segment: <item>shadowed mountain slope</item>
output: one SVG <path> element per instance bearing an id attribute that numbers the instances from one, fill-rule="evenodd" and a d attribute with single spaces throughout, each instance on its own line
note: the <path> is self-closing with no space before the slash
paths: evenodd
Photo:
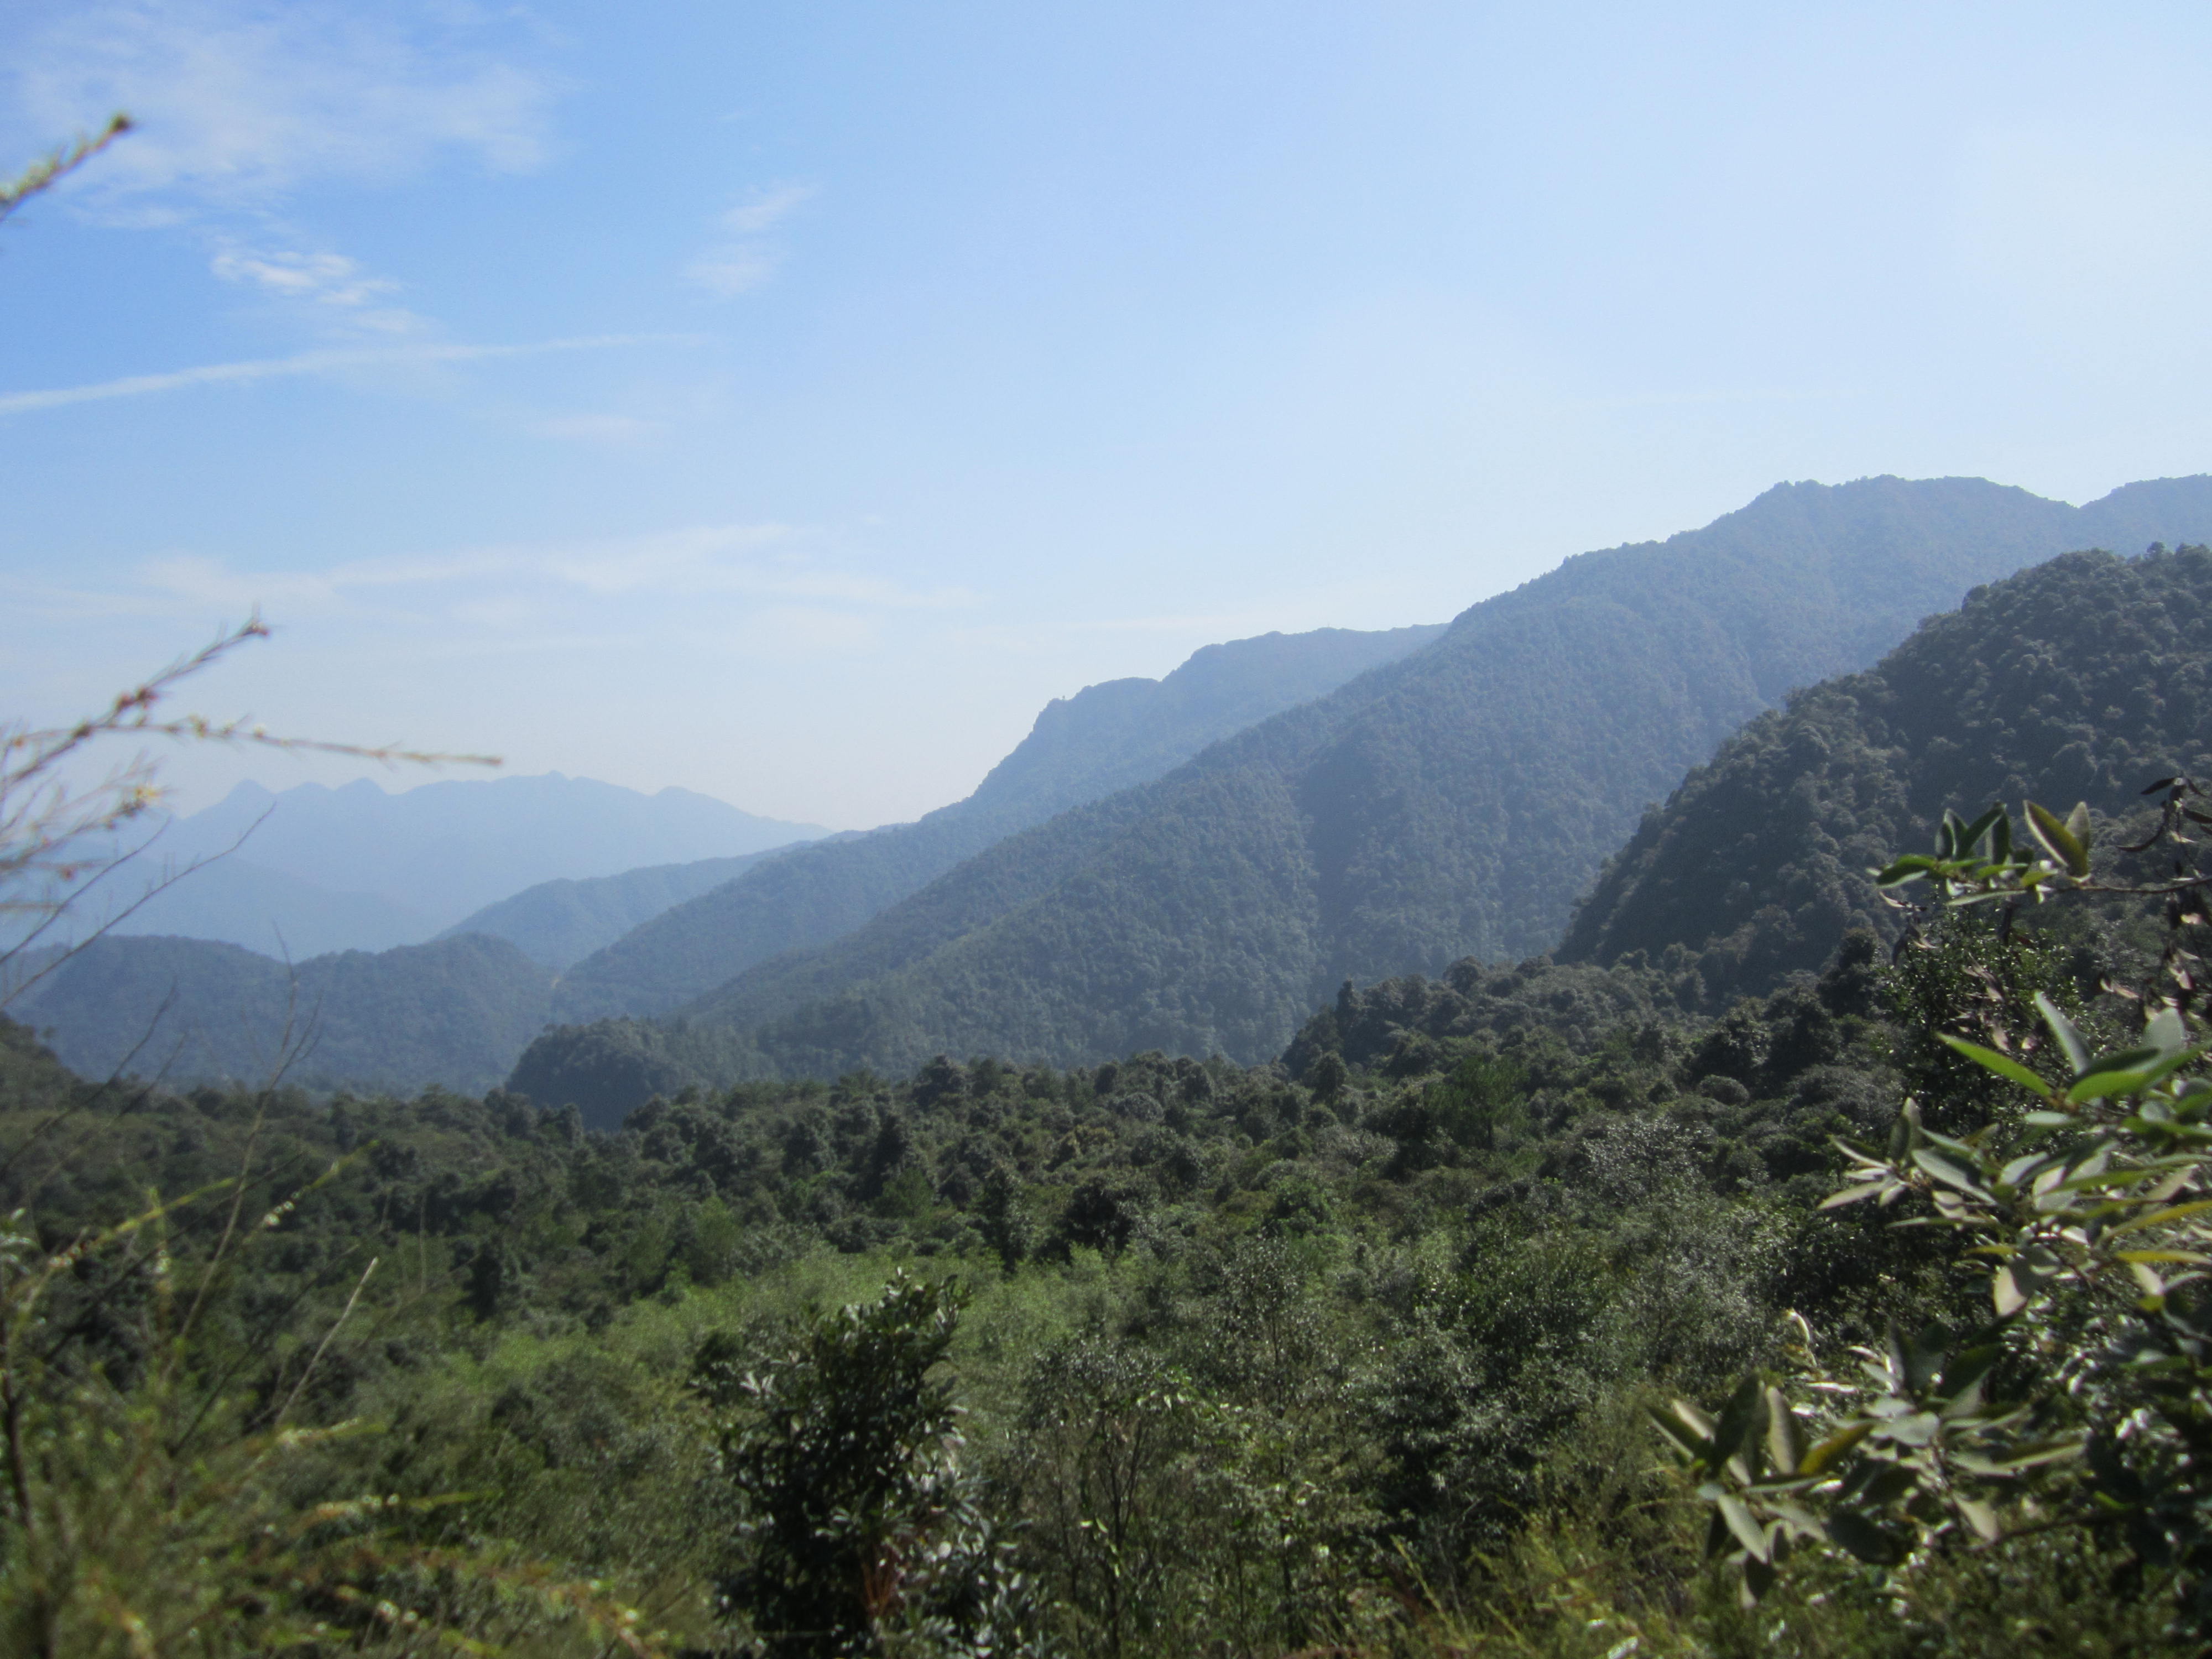
<path id="1" fill-rule="evenodd" d="M 1878 479 L 1837 487 L 1784 484 L 1699 532 L 1571 559 L 1553 573 L 1471 608 L 1435 646 L 1228 739 L 1163 780 L 1073 811 L 990 848 L 832 945 L 760 965 L 689 1006 L 653 1045 L 701 1077 L 908 1068 L 939 1051 L 1075 1062 L 1145 1048 L 1255 1060 L 1275 1052 L 1338 982 L 1538 952 L 1559 935 L 1579 892 L 1655 800 L 1735 728 L 1797 687 L 1863 665 L 1966 589 L 2082 543 L 2185 539 L 2212 526 L 2212 479 L 2137 484 L 2081 510 L 1981 481 Z M 535 1044 L 515 1079 L 542 1099 L 562 1099 L 559 1055 L 576 1036 L 554 1032 Z"/>
<path id="2" fill-rule="evenodd" d="M 475 1092 L 496 1085 L 548 1016 L 552 976 L 505 939 L 471 935 L 376 953 L 348 951 L 287 966 L 232 944 L 189 939 L 112 936 L 93 941 L 9 1004 L 8 1015 L 44 1033 L 64 1064 L 88 1078 L 126 1072 L 179 1083 L 228 1080 L 259 1086 L 276 1078 L 308 1087 L 410 1091 L 434 1084 Z"/>
<path id="3" fill-rule="evenodd" d="M 2130 560 L 2095 552 L 2069 555 L 1972 594 L 1960 611 L 1932 618 L 1872 671 L 1823 683 L 1747 726 L 1647 817 L 1582 905 L 1559 951 L 1561 958 L 1611 963 L 1636 952 L 1677 969 L 1694 964 L 1710 1000 L 1767 990 L 1790 971 L 1819 969 L 1850 927 L 1896 934 L 1898 914 L 1881 902 L 1867 873 L 1899 852 L 1925 850 L 1947 806 L 1971 817 L 1992 802 L 2035 799 L 2063 812 L 2080 799 L 2107 815 L 2133 809 L 2144 786 L 2169 773 L 2212 770 L 2212 556 L 2200 546 Z"/>
<path id="4" fill-rule="evenodd" d="M 1206 647 L 1160 681 L 1133 678 L 1096 685 L 1047 706 L 1030 734 L 967 799 L 916 821 L 797 850 L 659 916 L 576 965 L 556 991 L 560 1017 L 573 1020 L 665 1011 L 703 994 L 755 964 L 791 950 L 821 945 L 848 932 L 992 843 L 1073 807 L 1158 777 L 1221 738 L 1328 691 L 1364 672 L 1418 650 L 1443 633 L 1443 624 L 1375 632 L 1328 629 L 1294 635 L 1273 635 Z"/>

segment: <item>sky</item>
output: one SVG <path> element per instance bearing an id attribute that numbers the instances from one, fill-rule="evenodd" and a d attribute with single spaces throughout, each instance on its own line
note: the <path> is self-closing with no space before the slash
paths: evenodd
<path id="1" fill-rule="evenodd" d="M 21 165 L 125 108 L 138 129 L 0 228 L 1 714 L 33 722 L 75 715 L 258 607 L 276 632 L 202 677 L 185 702 L 317 738 L 502 754 L 507 769 L 699 790 L 765 815 L 851 829 L 908 818 L 966 794 L 1052 698 L 1115 677 L 1163 674 L 1204 643 L 1269 631 L 1439 622 L 1579 552 L 1703 525 L 1780 480 L 1979 475 L 2078 503 L 2128 481 L 2212 467 L 2203 274 L 2212 257 L 2212 143 L 2200 119 L 2212 19 L 2203 4 L 1762 4 L 847 3 L 15 0 L 0 15 L 0 165 Z M 161 757 L 184 811 L 250 777 L 273 787 L 354 775 L 348 763 L 195 749 Z"/>

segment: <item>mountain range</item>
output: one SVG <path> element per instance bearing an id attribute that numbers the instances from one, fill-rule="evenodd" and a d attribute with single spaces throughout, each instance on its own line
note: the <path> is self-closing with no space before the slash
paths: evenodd
<path id="1" fill-rule="evenodd" d="M 915 822 L 799 850 L 665 913 L 576 965 L 556 989 L 557 1016 L 575 1022 L 607 1015 L 655 1013 L 683 1005 L 783 952 L 818 947 L 842 936 L 994 843 L 1070 810 L 1161 776 L 1211 744 L 1267 717 L 1322 696 L 1372 668 L 1413 653 L 1443 635 L 1440 624 L 1375 632 L 1328 629 L 1292 635 L 1275 634 L 1205 647 L 1163 679 L 1127 678 L 1102 684 L 1046 706 L 1028 737 L 965 799 Z"/>
<path id="2" fill-rule="evenodd" d="M 1433 641 L 1442 625 L 1368 633 L 1332 629 L 1208 646 L 1165 678 L 1113 681 L 1047 706 L 1031 733 L 968 799 L 914 823 L 793 848 L 539 883 L 466 915 L 428 946 L 308 957 L 292 976 L 271 958 L 207 938 L 106 936 L 58 966 L 9 1006 L 15 1016 L 49 1030 L 66 1062 L 91 1075 L 156 1061 L 171 1079 L 268 1077 L 312 1006 L 313 1048 L 285 1055 L 285 1076 L 326 1087 L 483 1087 L 497 1081 L 555 1011 L 556 975 L 579 960 L 585 986 L 640 953 L 687 994 L 728 977 L 715 964 L 734 955 L 740 966 L 764 953 L 758 933 L 732 936 L 724 922 L 732 913 L 780 938 L 830 939 L 1007 831 L 1168 769 L 1218 737 Z M 180 843 L 219 846 L 266 812 L 252 844 L 280 820 L 264 795 L 241 790 L 224 807 L 185 822 Z M 343 791 L 287 792 L 277 802 L 303 805 L 287 825 L 339 818 L 350 803 L 388 819 L 390 796 L 359 784 Z M 383 1029 L 419 994 L 486 1012 L 481 1032 L 448 1041 L 441 1020 L 392 1033 Z M 558 778 L 537 811 L 557 814 L 566 800 L 585 810 L 584 837 L 605 828 L 590 809 L 639 810 L 606 786 Z M 236 856 L 217 859 L 171 890 L 231 879 L 246 918 L 261 872 L 238 871 Z M 318 839 L 294 826 L 275 842 L 277 854 L 314 872 Z M 499 826 L 478 794 L 460 798 L 479 842 Z M 675 804 L 679 832 L 690 819 L 718 827 L 676 790 L 649 799 Z M 633 928 L 653 947 L 645 952 L 592 954 Z M 363 836 L 342 825 L 326 844 L 350 851 Z M 706 961 L 690 980 L 679 977 L 688 949 Z M 672 906 L 672 925 L 639 927 Z M 421 853 L 385 854 L 385 869 Z M 605 862 L 618 838 L 596 848 Z"/>
<path id="3" fill-rule="evenodd" d="M 1144 1049 L 1260 1060 L 1282 1047 L 1338 985 L 1558 951 L 1588 963 L 1661 953 L 1717 1000 L 1819 962 L 1869 906 L 1863 864 L 1917 836 L 1936 797 L 1989 789 L 2101 799 L 2155 756 L 2192 756 L 2203 554 L 2077 554 L 2004 580 L 2072 547 L 2212 540 L 2212 478 L 2133 484 L 2081 509 L 1974 479 L 1782 485 L 1700 531 L 1580 557 L 1437 629 L 1279 636 L 1208 648 L 1163 681 L 1113 682 L 1055 704 L 969 799 L 912 824 L 789 848 L 537 884 L 464 915 L 470 840 L 434 892 L 454 918 L 434 944 L 280 963 L 204 939 L 107 937 L 58 968 L 10 1011 L 49 1031 L 72 1066 L 252 1079 L 288 1052 L 292 1078 L 328 1087 L 486 1087 L 512 1062 L 509 1086 L 602 1123 L 686 1082 L 910 1069 L 937 1053 L 1080 1063 Z M 1998 758 L 1988 780 L 1947 770 L 1946 754 L 1973 744 Z M 370 881 L 386 864 L 333 834 L 325 848 Z M 623 1012 L 547 1029 L 545 1021 L 597 1006 Z"/>
<path id="4" fill-rule="evenodd" d="M 836 1075 L 860 1066 L 902 1073 L 937 1054 L 989 1053 L 1068 1065 L 1146 1048 L 1254 1060 L 1276 1052 L 1339 982 L 1538 953 L 1559 939 L 1582 893 L 1643 815 L 1735 729 L 1801 687 L 1865 666 L 1970 589 L 2075 547 L 2203 539 L 2212 532 L 2212 478 L 2140 483 L 2081 508 L 1982 481 L 1875 479 L 1840 486 L 1785 484 L 1699 531 L 1571 559 L 1553 573 L 1469 609 L 1435 643 L 1222 741 L 1158 781 L 1126 790 L 999 842 L 830 945 L 761 963 L 659 1024 L 562 1030 L 533 1042 L 512 1081 L 540 1099 L 571 1099 L 633 1063 L 652 1076 Z"/>

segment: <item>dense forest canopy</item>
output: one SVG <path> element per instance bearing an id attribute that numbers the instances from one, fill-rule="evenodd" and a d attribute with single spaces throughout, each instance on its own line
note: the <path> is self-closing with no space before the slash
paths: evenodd
<path id="1" fill-rule="evenodd" d="M 1872 927 L 1893 937 L 1901 924 L 1869 879 L 1890 849 L 1925 845 L 1943 811 L 2026 799 L 2086 802 L 2100 814 L 2129 811 L 2146 780 L 2212 771 L 2212 554 L 2199 545 L 2133 559 L 2080 552 L 1971 593 L 1959 611 L 1934 618 L 1872 670 L 1811 687 L 1733 737 L 1641 825 L 1582 905 L 1559 951 L 1563 958 L 1615 961 L 1632 952 L 1695 967 L 1714 1006 L 1821 964 L 1850 927 Z"/>

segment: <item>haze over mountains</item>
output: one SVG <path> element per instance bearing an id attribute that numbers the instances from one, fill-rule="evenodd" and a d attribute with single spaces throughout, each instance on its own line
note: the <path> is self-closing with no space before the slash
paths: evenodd
<path id="1" fill-rule="evenodd" d="M 204 861 L 116 925 L 120 934 L 166 934 L 228 941 L 268 955 L 301 958 L 345 949 L 378 950 L 425 940 L 482 908 L 539 882 L 611 876 L 641 866 L 751 854 L 828 834 L 821 826 L 770 821 L 696 793 L 669 787 L 653 795 L 556 773 L 539 776 L 439 780 L 392 794 L 366 779 L 335 789 L 307 782 L 277 793 L 248 781 L 206 810 L 168 823 L 148 848 L 144 865 L 183 869 Z"/>
<path id="2" fill-rule="evenodd" d="M 665 963 L 657 969 L 687 995 L 728 977 L 714 963 L 757 960 L 763 949 L 717 922 L 732 911 L 785 938 L 826 939 L 1008 830 L 1167 769 L 1218 737 L 1435 639 L 1437 625 L 1369 633 L 1328 629 L 1206 647 L 1165 679 L 1109 682 L 1048 706 L 1030 734 L 966 801 L 912 824 L 785 851 L 635 869 L 605 878 L 548 880 L 485 907 L 445 931 L 436 946 L 317 957 L 303 963 L 297 992 L 268 960 L 196 939 L 103 938 L 25 996 L 14 1012 L 54 1031 L 58 1052 L 76 1069 L 95 1074 L 155 1059 L 167 1076 L 258 1079 L 269 1075 L 285 1031 L 305 1031 L 304 1012 L 313 1012 L 313 1046 L 290 1063 L 293 1080 L 324 1085 L 479 1087 L 495 1082 L 553 1012 L 553 973 L 669 906 L 745 872 L 757 878 L 733 903 L 720 902 L 649 935 L 680 969 L 687 945 L 707 958 L 687 981 Z M 441 1070 L 435 1021 L 379 1048 L 374 1034 L 420 997 L 441 995 L 453 1006 L 489 1010 L 483 1035 L 456 1044 Z M 324 791 L 306 795 L 307 817 L 339 813 L 350 798 L 380 815 L 388 797 Z M 228 833 L 253 798 L 234 795 L 242 810 L 189 821 L 204 840 Z M 630 793 L 582 781 L 558 781 L 590 807 Z M 316 842 L 295 831 L 283 848 L 312 869 Z M 514 950 L 458 949 L 470 933 L 494 935 Z M 189 980 L 191 995 L 173 1005 L 166 987 Z M 683 815 L 700 817 L 680 791 L 666 791 Z M 225 858 L 191 878 L 203 881 L 235 862 Z M 485 1043 L 507 1045 L 489 1073 Z M 808 858 L 787 877 L 781 866 L 802 852 Z M 250 896 L 259 873 L 250 871 L 240 885 Z"/>
<path id="3" fill-rule="evenodd" d="M 556 990 L 556 1012 L 566 1020 L 661 1012 L 691 1000 L 784 951 L 826 945 L 1002 838 L 1078 806 L 1160 776 L 1216 741 L 1267 717 L 1325 694 L 1371 668 L 1410 654 L 1443 635 L 1443 624 L 1373 632 L 1328 629 L 1292 635 L 1275 634 L 1205 647 L 1160 681 L 1131 678 L 1102 684 L 1047 705 L 1029 735 L 966 799 L 908 823 L 798 851 L 659 917 L 575 967 Z"/>
<path id="4" fill-rule="evenodd" d="M 1701 531 L 1570 560 L 1559 571 L 1470 609 L 1433 646 L 1224 742 L 1158 782 L 1118 794 L 996 845 L 830 946 L 764 963 L 684 1008 L 672 1028 L 550 1033 L 517 1066 L 515 1085 L 556 1101 L 578 1091 L 564 1067 L 603 1080 L 624 1052 L 705 1078 L 909 1069 L 935 1054 L 993 1053 L 1066 1064 L 1146 1048 L 1255 1060 L 1275 1052 L 1338 982 L 1540 952 L 1559 937 L 1579 894 L 1640 816 L 1735 727 L 1797 687 L 1864 665 L 1969 588 L 2076 545 L 2202 539 L 2212 532 L 2212 479 L 2133 484 L 2081 509 L 1974 479 L 1782 485 Z"/>
<path id="5" fill-rule="evenodd" d="M 1055 704 L 969 799 L 912 824 L 714 863 L 685 859 L 590 879 L 554 878 L 467 915 L 434 945 L 306 962 L 295 981 L 266 959 L 192 940 L 108 938 L 53 974 L 13 1011 L 54 1033 L 64 1060 L 95 1073 L 158 1054 L 171 1073 L 250 1077 L 304 1006 L 321 1037 L 292 1075 L 329 1086 L 485 1086 L 518 1052 L 511 1086 L 609 1123 L 653 1091 L 743 1077 L 909 1070 L 937 1052 L 1080 1063 L 1145 1048 L 1255 1060 L 1273 1055 L 1340 984 L 1546 951 L 1652 801 L 1676 798 L 1610 868 L 1565 948 L 1600 960 L 1696 935 L 1713 994 L 1819 956 L 1852 905 L 1830 902 L 1856 843 L 1808 877 L 1828 908 L 1775 931 L 1771 896 L 1708 906 L 1680 860 L 1718 830 L 1667 828 L 1712 802 L 1801 787 L 1773 756 L 1817 745 L 1800 727 L 1877 696 L 1827 685 L 1770 715 L 1790 690 L 1869 667 L 1929 612 L 1951 612 L 1967 591 L 2077 545 L 2212 541 L 2212 477 L 2135 484 L 2081 509 L 1973 479 L 1783 485 L 1699 532 L 1580 557 L 1440 627 L 1367 635 L 1334 630 L 1212 647 L 1160 682 L 1113 682 Z M 1963 692 L 1937 675 L 1887 720 L 1928 744 Z M 456 836 L 455 872 L 434 890 L 450 909 L 484 877 L 483 841 Z M 2117 719 L 2081 688 L 2067 744 L 2097 749 Z M 1939 765 L 1866 835 L 1904 833 L 1923 794 L 1949 787 Z M 669 1012 L 572 1024 L 529 1042 L 547 1019 L 605 1006 Z M 2189 580 L 2146 574 L 2171 608 L 2188 602 Z M 2166 571 L 2110 559 L 2064 562 L 2054 570 Z M 1820 741 L 1872 755 L 1894 738 L 1826 734 Z M 2081 591 L 2100 617 L 2130 603 L 2090 583 Z M 1710 769 L 1729 789 L 1683 777 L 1742 727 Z M 1787 854 L 1766 885 L 1799 881 L 1810 864 Z M 378 869 L 362 840 L 320 843 Z M 472 1009 L 465 1035 L 431 1011 Z M 801 827 L 744 822 L 764 837 Z"/>
<path id="6" fill-rule="evenodd" d="M 555 971 L 564 970 L 672 907 L 732 880 L 777 852 L 647 866 L 614 875 L 544 882 L 482 908 L 437 935 L 441 939 L 473 933 L 510 939 L 533 961 Z"/>

